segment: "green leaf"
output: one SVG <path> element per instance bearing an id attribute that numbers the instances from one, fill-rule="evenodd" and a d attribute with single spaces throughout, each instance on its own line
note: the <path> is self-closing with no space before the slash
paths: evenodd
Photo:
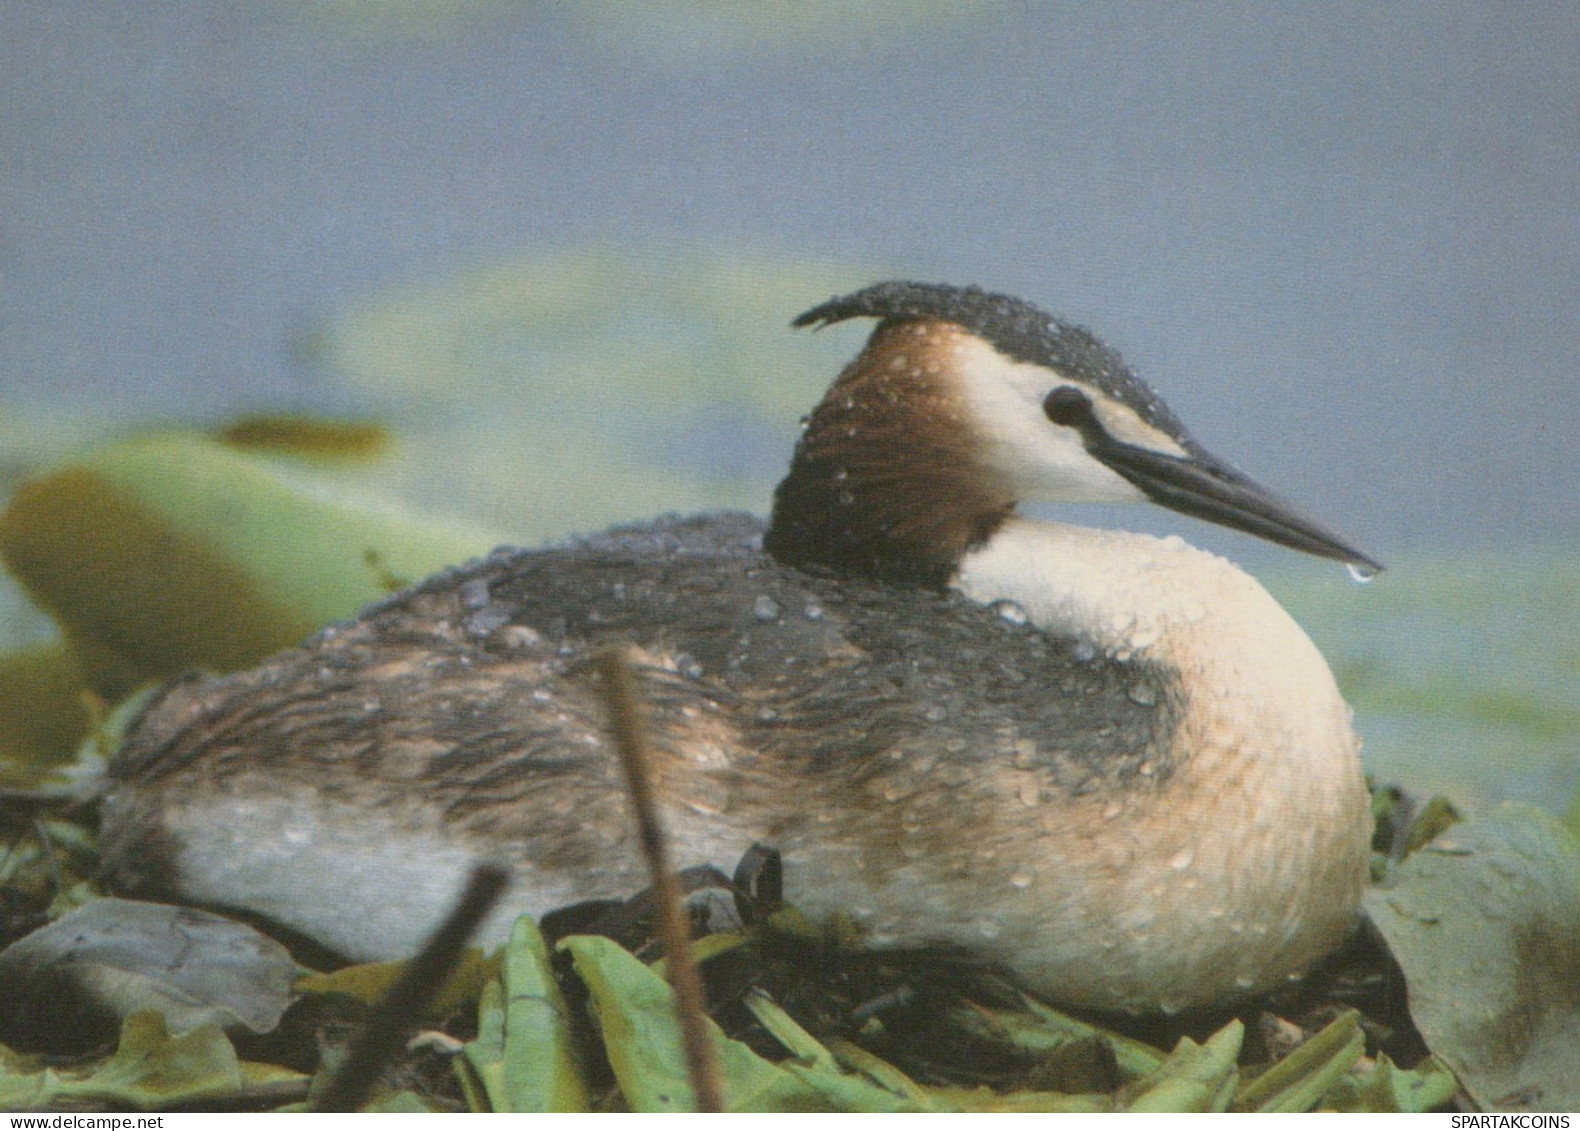
<path id="1" fill-rule="evenodd" d="M 234 671 L 292 644 L 328 622 L 347 617 L 394 587 L 485 551 L 502 539 L 489 533 L 420 520 L 390 507 L 338 497 L 311 476 L 194 435 L 149 435 L 101 449 L 76 464 L 21 486 L 0 518 L 0 558 L 42 608 L 53 616 L 98 690 L 112 699 L 144 682 L 195 668 Z"/>
<path id="2" fill-rule="evenodd" d="M 217 1025 L 206 1025 L 176 1038 L 169 1035 L 163 1016 L 151 1011 L 131 1015 L 124 1023 L 121 1040 L 114 1056 L 86 1081 L 62 1082 L 52 1098 L 75 1095 L 120 1100 L 142 1108 L 158 1107 L 185 1100 L 238 1092 L 243 1084 L 239 1061 L 231 1045 Z"/>
<path id="3" fill-rule="evenodd" d="M 916 1109 L 941 1110 L 939 1101 L 898 1069 L 851 1042 L 839 1040 L 827 1045 L 817 1040 L 764 992 L 752 989 L 744 998 L 744 1004 L 766 1031 L 791 1054 L 791 1059 L 780 1063 L 784 1070 L 796 1075 L 834 1101 L 852 1105 L 852 1110 L 877 1110 L 873 1104 L 887 1105 L 894 1101 L 873 1095 L 870 1084 Z M 847 1075 L 841 1067 L 852 1069 L 856 1075 Z"/>
<path id="4" fill-rule="evenodd" d="M 1312 1110 L 1364 1053 L 1365 1039 L 1359 1025 L 1360 1015 L 1354 1010 L 1346 1012 L 1291 1051 L 1288 1055 L 1239 1088 L 1233 1100 L 1234 1110 L 1262 1112 L 1300 1112 Z"/>
<path id="5" fill-rule="evenodd" d="M 93 724 L 92 714 L 85 699 L 88 676 L 72 651 L 58 641 L 48 641 L 0 653 L 0 788 L 35 788 L 52 768 L 68 761 Z"/>
<path id="6" fill-rule="evenodd" d="M 1113 1100 L 1107 1095 L 1075 1094 L 1029 1090 L 998 1094 L 988 1087 L 944 1087 L 919 1085 L 895 1067 L 853 1042 L 840 1038 L 831 1038 L 827 1047 L 842 1065 L 859 1073 L 871 1082 L 928 1110 L 978 1112 L 1088 1112 L 1113 1110 Z"/>
<path id="7" fill-rule="evenodd" d="M 1026 995 L 1019 994 L 1020 1009 L 993 1009 L 975 1004 L 953 1010 L 948 1014 L 952 1022 L 978 1037 L 1002 1044 L 1023 1055 L 1039 1058 L 1075 1042 L 1097 1038 L 1107 1042 L 1114 1050 L 1121 1079 L 1131 1081 L 1152 1073 L 1165 1061 L 1165 1053 L 1142 1042 L 1107 1031 L 1068 1016 Z"/>
<path id="8" fill-rule="evenodd" d="M 634 1111 L 692 1111 L 695 1106 L 675 1018 L 672 991 L 662 978 L 612 941 L 600 937 L 574 936 L 558 944 L 573 955 L 576 971 L 589 989 L 610 1062 L 625 1099 Z M 710 1020 L 707 1025 L 718 1053 L 728 1111 L 915 1111 L 917 1106 L 858 1077 L 845 1075 L 822 1065 L 810 1066 L 791 1061 L 776 1065 L 760 1057 L 747 1046 L 727 1037 Z"/>
<path id="9" fill-rule="evenodd" d="M 0 1109 L 37 1110 L 66 1101 L 86 1101 L 152 1110 L 233 1096 L 246 1089 L 265 1090 L 278 1085 L 302 1081 L 306 1078 L 287 1069 L 240 1063 L 228 1039 L 217 1026 L 207 1025 L 175 1038 L 169 1035 L 162 1016 L 152 1011 L 133 1014 L 124 1023 L 118 1048 L 112 1057 L 93 1068 L 81 1070 L 32 1069 L 33 1062 L 8 1053 L 0 1057 Z"/>
<path id="10" fill-rule="evenodd" d="M 1323 1108 L 1339 1111 L 1383 1113 L 1423 1113 L 1447 1104 L 1459 1089 L 1459 1083 L 1447 1066 L 1435 1057 L 1428 1056 L 1415 1069 L 1407 1070 L 1396 1067 L 1386 1053 L 1379 1053 L 1374 1064 L 1363 1074 L 1352 1073 L 1337 1084 L 1323 1099 Z"/>
<path id="11" fill-rule="evenodd" d="M 466 1045 L 463 1055 L 480 1082 L 490 1108 L 496 1112 L 561 1112 L 586 1111 L 588 1099 L 575 1049 L 566 1004 L 553 977 L 548 950 L 539 930 L 529 917 L 519 917 L 503 953 L 503 963 L 499 978 L 489 982 L 482 995 L 478 1037 Z"/>
<path id="12" fill-rule="evenodd" d="M 342 994 L 368 1005 L 374 1005 L 383 998 L 405 972 L 409 964 L 408 959 L 346 966 L 330 973 L 310 973 L 296 980 L 295 988 L 299 993 Z M 454 968 L 436 992 L 426 1009 L 428 1016 L 440 1017 L 468 1003 L 477 1001 L 488 982 L 498 973 L 498 962 L 474 947 L 463 950 Z"/>
<path id="13" fill-rule="evenodd" d="M 34 1056 L 24 1056 L 0 1044 L 0 1111 L 20 1111 L 37 1110 L 43 1106 L 44 1101 L 41 1097 L 44 1073 L 41 1058 Z"/>
<path id="14" fill-rule="evenodd" d="M 1115 1110 L 1112 1098 L 1106 1095 L 1084 1094 L 1066 1094 L 1057 1092 L 1025 1091 L 998 1093 L 987 1087 L 968 1088 L 960 1087 L 929 1087 L 923 1091 L 941 1110 L 992 1113 L 1009 1112 L 1032 1113 L 1083 1113 L 1110 1112 Z"/>
<path id="15" fill-rule="evenodd" d="M 1363 905 L 1404 972 L 1411 1015 L 1430 1049 L 1450 1067 L 1478 1104 L 1487 1109 L 1571 1110 L 1580 1107 L 1580 1080 L 1575 1053 L 1580 1046 L 1580 848 L 1557 818 L 1532 806 L 1507 804 L 1457 825 L 1395 867 L 1385 885 L 1367 891 Z"/>
<path id="16" fill-rule="evenodd" d="M 1182 1038 L 1172 1053 L 1151 1073 L 1121 1090 L 1123 1110 L 1134 1112 L 1219 1112 L 1227 1110 L 1238 1080 L 1237 1060 L 1244 1036 L 1244 1025 L 1235 1019 L 1201 1045 L 1188 1038 Z"/>
<path id="17" fill-rule="evenodd" d="M 838 1061 L 833 1051 L 816 1039 L 765 993 L 759 989 L 752 989 L 744 996 L 743 1003 L 765 1030 L 798 1061 L 804 1065 L 816 1068 L 836 1069 Z"/>
<path id="18" fill-rule="evenodd" d="M 360 1109 L 366 1113 L 427 1114 L 442 1110 L 429 1106 L 419 1095 L 407 1090 L 380 1096 Z"/>
<path id="19" fill-rule="evenodd" d="M 1406 836 L 1404 848 L 1407 855 L 1416 851 L 1463 820 L 1463 816 L 1450 800 L 1436 795 L 1429 800 L 1412 822 Z"/>
<path id="20" fill-rule="evenodd" d="M 922 1107 L 937 1107 L 936 1089 L 931 1093 L 898 1069 L 863 1047 L 842 1037 L 833 1037 L 828 1040 L 827 1049 L 843 1068 L 859 1074 L 877 1086 L 902 1097 Z M 776 1033 L 776 1039 L 784 1040 Z"/>

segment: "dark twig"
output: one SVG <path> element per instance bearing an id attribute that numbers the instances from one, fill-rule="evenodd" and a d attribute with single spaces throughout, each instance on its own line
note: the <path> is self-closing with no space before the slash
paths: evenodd
<path id="1" fill-rule="evenodd" d="M 354 1044 L 345 1063 L 311 1105 L 319 1112 L 355 1112 L 365 1104 L 382 1070 L 400 1050 L 406 1025 L 421 1014 L 455 966 L 463 947 L 501 896 L 510 879 L 509 870 L 500 864 L 484 863 L 474 866 L 466 887 L 448 916 L 377 1005 L 361 1037 Z"/>
<path id="2" fill-rule="evenodd" d="M 659 931 L 668 959 L 668 979 L 676 997 L 676 1014 L 698 1112 L 722 1112 L 722 1090 L 716 1052 L 708 1032 L 701 983 L 690 953 L 690 936 L 678 884 L 668 858 L 667 843 L 657 809 L 652 780 L 652 761 L 646 739 L 647 734 L 629 662 L 623 650 L 611 649 L 600 654 L 599 662 L 610 719 L 610 730 L 620 756 L 657 905 Z"/>

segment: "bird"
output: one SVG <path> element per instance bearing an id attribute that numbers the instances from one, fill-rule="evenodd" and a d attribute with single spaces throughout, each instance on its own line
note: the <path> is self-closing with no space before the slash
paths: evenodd
<path id="1" fill-rule="evenodd" d="M 1297 980 L 1352 931 L 1368 869 L 1372 819 L 1350 712 L 1322 655 L 1286 611 L 1245 571 L 1179 538 L 1081 526 L 1022 514 L 1030 503 L 1149 502 L 1374 574 L 1381 564 L 1205 450 L 1152 389 L 1095 336 L 1020 299 L 971 287 L 890 281 L 829 300 L 794 319 L 797 327 L 875 319 L 869 340 L 806 418 L 767 522 L 739 512 L 664 517 L 532 549 L 504 549 L 432 577 L 244 673 L 180 677 L 144 707 L 109 766 L 100 840 L 105 883 L 116 891 L 251 912 L 302 933 L 352 960 L 413 953 L 481 858 L 507 861 L 514 884 L 479 936 L 501 942 L 516 915 L 634 894 L 648 883 L 599 690 L 598 657 L 614 644 L 627 649 L 646 710 L 675 865 L 727 865 L 758 844 L 781 853 L 785 899 L 816 923 L 842 917 L 872 949 L 939 946 L 967 948 L 1050 1002 L 1104 1010 L 1166 1014 L 1267 992 Z"/>

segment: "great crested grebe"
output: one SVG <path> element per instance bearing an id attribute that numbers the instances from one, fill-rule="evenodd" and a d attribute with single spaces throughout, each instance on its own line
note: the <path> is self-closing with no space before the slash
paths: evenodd
<path id="1" fill-rule="evenodd" d="M 815 918 L 848 912 L 876 945 L 961 944 L 1001 962 L 1047 999 L 1107 1009 L 1174 1010 L 1277 986 L 1337 944 L 1350 927 L 1366 875 L 1371 819 L 1348 710 L 1321 655 L 1278 603 L 1236 566 L 1179 540 L 1030 520 L 1015 512 L 1020 501 L 1150 501 L 1371 571 L 1378 564 L 1207 453 L 1111 349 L 1021 301 L 974 289 L 887 282 L 817 306 L 795 325 L 878 318 L 871 340 L 810 415 L 767 526 L 737 514 L 658 520 L 539 550 L 503 552 L 436 576 L 242 675 L 179 681 L 146 708 L 112 765 L 101 836 L 107 876 L 116 888 L 260 912 L 357 959 L 413 952 L 479 857 L 508 859 L 516 882 L 483 934 L 501 940 L 513 915 L 631 894 L 647 886 L 591 658 L 615 641 L 636 646 L 676 864 L 732 864 L 756 841 L 783 852 L 786 900 Z"/>

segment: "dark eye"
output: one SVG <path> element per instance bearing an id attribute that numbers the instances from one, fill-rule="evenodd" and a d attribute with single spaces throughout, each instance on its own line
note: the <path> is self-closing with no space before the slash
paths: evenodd
<path id="1" fill-rule="evenodd" d="M 1043 401 L 1043 409 L 1049 421 L 1060 425 L 1079 428 L 1092 422 L 1092 406 L 1087 396 L 1078 389 L 1067 386 L 1053 388 Z"/>

